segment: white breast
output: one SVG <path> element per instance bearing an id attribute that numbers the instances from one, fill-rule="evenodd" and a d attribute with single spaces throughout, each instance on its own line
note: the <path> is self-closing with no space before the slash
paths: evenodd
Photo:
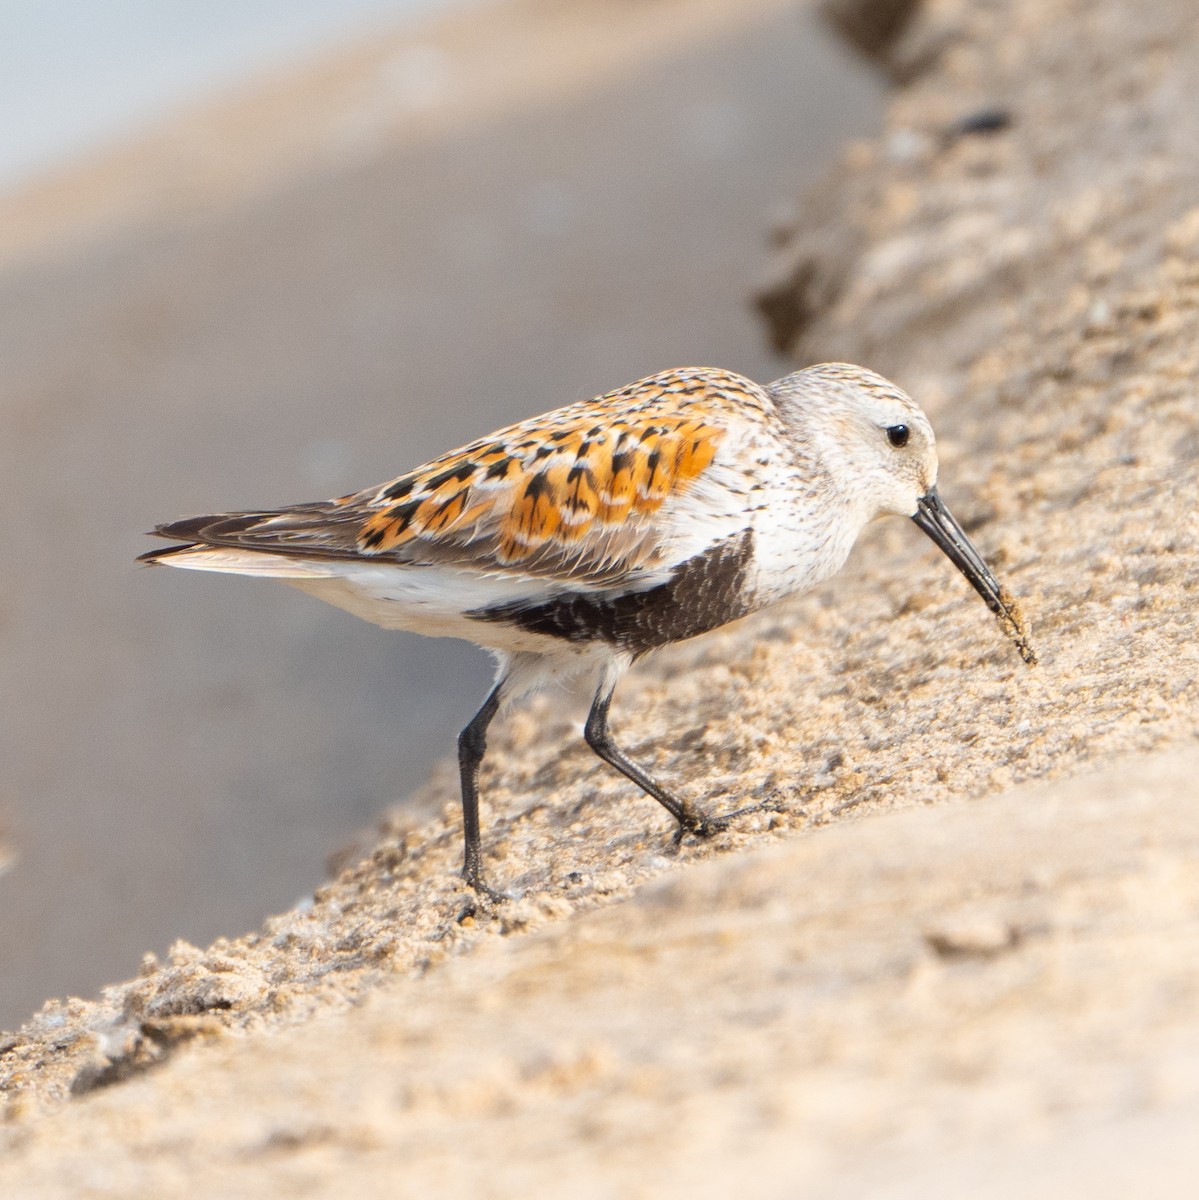
<path id="1" fill-rule="evenodd" d="M 844 564 L 866 521 L 863 512 L 825 479 L 780 461 L 764 473 L 763 503 L 754 513 L 755 552 L 753 586 L 758 605 L 764 606 L 809 589 L 836 573 Z"/>

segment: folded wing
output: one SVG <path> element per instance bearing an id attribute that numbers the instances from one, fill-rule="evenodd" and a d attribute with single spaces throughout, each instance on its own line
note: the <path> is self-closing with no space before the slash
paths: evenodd
<path id="1" fill-rule="evenodd" d="M 467 566 L 476 570 L 595 582 L 615 581 L 640 567 L 652 566 L 663 551 L 662 507 L 683 498 L 708 475 L 737 422 L 771 420 L 774 408 L 761 388 L 741 376 L 713 369 L 685 369 L 654 375 L 610 394 L 501 430 L 378 487 L 333 500 L 268 511 L 191 518 L 159 526 L 154 533 L 187 544 L 142 556 L 153 561 L 202 546 L 313 559 L 349 559 Z"/>

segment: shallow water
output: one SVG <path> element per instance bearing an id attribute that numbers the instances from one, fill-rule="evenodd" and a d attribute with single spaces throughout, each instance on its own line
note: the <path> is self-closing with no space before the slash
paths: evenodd
<path id="1" fill-rule="evenodd" d="M 465 0 L 206 0 L 201 4 L 165 4 L 157 0 L 0 0 L 0 177 L 0 189 L 14 185 L 31 172 L 43 170 L 141 126 L 162 111 L 245 76 L 315 54 L 331 40 L 360 35 L 373 27 L 461 4 Z"/>

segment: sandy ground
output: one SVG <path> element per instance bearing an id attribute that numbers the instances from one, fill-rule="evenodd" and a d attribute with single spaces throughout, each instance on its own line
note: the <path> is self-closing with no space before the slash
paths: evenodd
<path id="1" fill-rule="evenodd" d="M 0 1027 L 16 1027 L 50 995 L 85 994 L 136 969 L 143 951 L 250 929 L 312 890 L 331 853 L 425 781 L 487 689 L 491 664 L 473 648 L 383 632 L 287 590 L 145 571 L 132 565 L 153 523 L 188 513 L 344 494 L 506 422 L 616 386 L 670 363 L 717 362 L 768 377 L 779 371 L 744 300 L 765 260 L 768 216 L 854 130 L 868 126 L 879 90 L 784 0 L 496 3 L 350 49 L 166 124 L 135 144 L 0 200 L 0 456 L 9 516 L 0 528 L 0 653 L 3 840 L 20 853 L 0 882 Z"/>
<path id="2" fill-rule="evenodd" d="M 1197 30 L 1188 4 L 1014 0 L 985 7 L 944 2 L 924 18 L 943 44 L 938 64 L 896 98 L 885 138 L 854 151 L 833 184 L 846 197 L 828 245 L 859 248 L 827 272 L 840 291 L 792 340 L 803 356 L 866 356 L 922 396 L 942 431 L 942 490 L 1033 618 L 1042 665 L 1025 669 L 962 582 L 904 521 L 877 526 L 842 576 L 800 601 L 664 655 L 638 672 L 618 696 L 615 725 L 640 759 L 717 807 L 770 797 L 781 811 L 745 819 L 730 836 L 672 854 L 661 816 L 578 747 L 556 752 L 572 724 L 546 699 L 504 724 L 484 780 L 489 870 L 523 894 L 493 918 L 465 917 L 452 779 L 447 769 L 428 789 L 440 820 L 392 827 L 364 859 L 252 937 L 177 948 L 98 1000 L 49 1005 L 5 1046 L 6 1141 L 0 1184 L 11 1195 L 356 1194 L 726 1195 L 735 1187 L 775 1196 L 1178 1196 L 1195 1177 L 1199 1095 L 1199 901 L 1195 821 L 1199 439 L 1199 215 L 1191 185 Z M 946 130 L 982 105 L 1008 104 L 1013 120 L 995 135 L 953 137 Z M 801 228 L 789 264 L 811 243 Z"/>

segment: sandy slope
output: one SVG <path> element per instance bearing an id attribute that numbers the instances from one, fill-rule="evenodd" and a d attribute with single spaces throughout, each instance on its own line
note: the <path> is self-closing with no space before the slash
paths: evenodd
<path id="1" fill-rule="evenodd" d="M 1132 1183 L 1161 1178 L 1193 1144 L 1192 1127 L 1171 1122 L 1199 1110 L 1199 1030 L 1195 1023 L 1199 840 L 1188 795 L 1199 753 L 1143 758 L 1063 784 L 1026 786 L 984 802 L 904 811 L 709 861 L 640 889 L 629 901 L 527 934 L 487 939 L 470 958 L 374 989 L 362 1006 L 278 1033 L 216 1040 L 152 1073 L 76 1102 L 70 1112 L 29 1128 L 0 1178 L 10 1195 L 272 1196 L 284 1189 L 325 1196 L 371 1195 L 388 1179 L 397 1195 L 725 1196 L 752 1177 L 756 1196 L 823 1181 L 833 1196 L 1148 1195 Z M 1087 1149 L 1085 1164 L 1071 1164 L 1072 1144 L 1097 1128 L 1119 1129 L 1131 1155 L 1152 1148 L 1150 1171 Z M 1088 1190 L 1060 1191 L 1062 1170 L 1080 1165 Z M 1071 1133 L 1057 1146 L 1046 1133 Z"/>
<path id="2" fill-rule="evenodd" d="M 1196 1172 L 1193 1127 L 1199 1103 L 1199 897 L 1193 808 L 1199 668 L 1194 616 L 1199 590 L 1199 223 L 1184 145 L 1199 54 L 1188 4 L 1163 0 L 1131 15 L 1118 0 L 961 6 L 945 1 L 929 17 L 946 37 L 939 65 L 896 100 L 890 137 L 846 165 L 840 226 L 861 249 L 838 267 L 841 298 L 803 333 L 805 352 L 868 355 L 925 398 L 944 432 L 942 488 L 1033 616 L 1043 665 L 1025 670 L 963 585 L 902 521 L 874 530 L 842 577 L 800 602 L 658 659 L 621 693 L 617 723 L 642 759 L 717 803 L 772 795 L 785 810 L 672 858 L 660 817 L 578 749 L 554 754 L 563 721 L 548 701 L 509 723 L 486 779 L 492 872 L 525 891 L 497 920 L 462 922 L 451 778 L 433 784 L 445 819 L 391 835 L 302 908 L 273 919 L 259 936 L 176 952 L 97 1002 L 47 1008 L 6 1051 L 10 1143 L 0 1173 L 5 1195 L 222 1193 L 427 1194 L 723 1195 L 752 1179 L 756 1194 L 823 1196 L 1175 1195 Z M 1012 104 L 1015 122 L 996 137 L 947 138 L 946 125 L 985 102 Z"/>

